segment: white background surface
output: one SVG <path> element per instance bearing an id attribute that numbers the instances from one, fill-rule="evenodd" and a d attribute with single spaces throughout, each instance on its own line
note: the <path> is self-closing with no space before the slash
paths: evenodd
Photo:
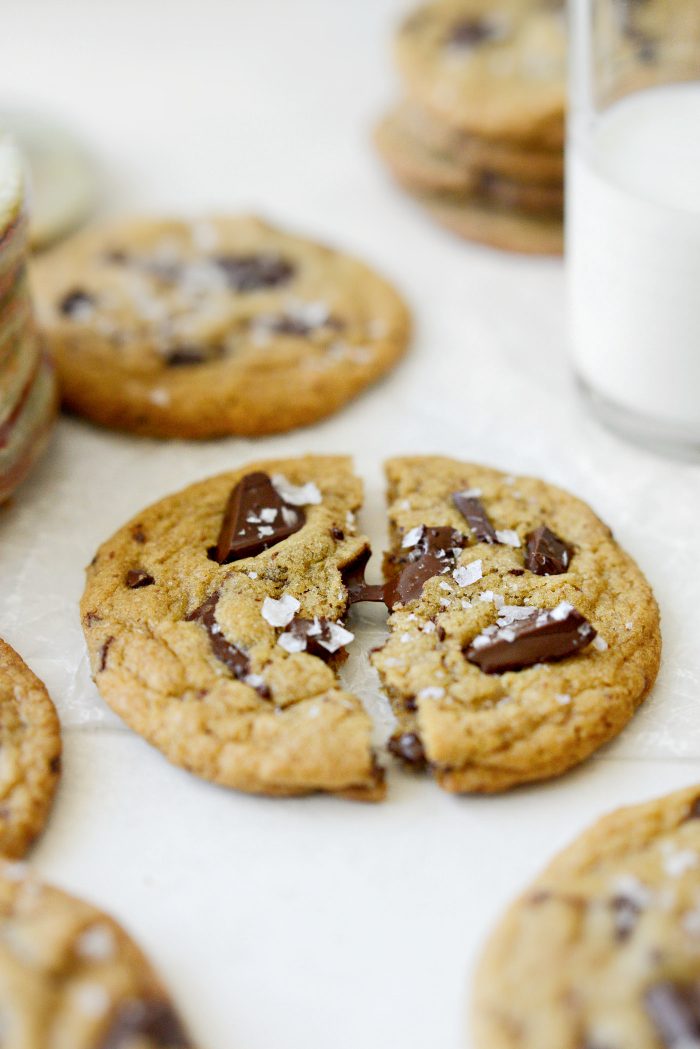
<path id="1" fill-rule="evenodd" d="M 0 517 L 1 632 L 47 682 L 64 719 L 65 774 L 52 822 L 33 859 L 45 877 L 110 909 L 135 933 L 162 971 L 203 1049 L 358 1049 L 464 1048 L 468 974 L 488 929 L 504 905 L 553 853 L 602 811 L 698 780 L 700 651 L 697 614 L 699 471 L 627 448 L 586 417 L 573 399 L 566 357 L 563 271 L 559 261 L 513 258 L 463 244 L 434 227 L 387 182 L 367 143 L 370 124 L 396 92 L 389 57 L 390 26 L 405 5 L 398 0 L 288 0 L 94 3 L 23 0 L 4 9 L 0 99 L 34 104 L 65 118 L 91 143 L 105 173 L 104 210 L 251 209 L 358 252 L 394 278 L 414 308 L 417 331 L 411 355 L 389 379 L 332 420 L 304 432 L 256 442 L 232 440 L 198 446 L 133 440 L 64 420 L 41 468 Z M 149 501 L 202 476 L 263 456 L 303 451 L 352 451 L 369 485 L 363 526 L 382 542 L 381 456 L 404 451 L 435 451 L 489 462 L 513 472 L 532 472 L 567 486 L 591 502 L 648 572 L 662 605 L 666 659 L 657 688 L 624 736 L 584 767 L 557 782 L 495 798 L 448 798 L 431 783 L 392 775 L 388 800 L 375 808 L 328 798 L 265 801 L 214 788 L 173 767 L 105 711 L 87 674 L 77 613 L 84 568 L 100 541 Z M 373 679 L 367 672 L 357 679 L 366 698 L 377 698 Z"/>

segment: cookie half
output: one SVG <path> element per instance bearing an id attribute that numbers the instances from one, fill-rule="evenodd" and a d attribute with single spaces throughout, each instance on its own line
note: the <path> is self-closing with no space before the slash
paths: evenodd
<path id="1" fill-rule="evenodd" d="M 408 92 L 424 108 L 452 127 L 488 138 L 536 143 L 546 147 L 560 147 L 563 141 L 566 88 L 566 38 L 562 11 L 548 0 L 499 0 L 496 4 L 483 0 L 438 0 L 413 12 L 400 27 L 396 39 L 396 58 Z"/>
<path id="2" fill-rule="evenodd" d="M 390 639 L 373 657 L 400 724 L 391 749 L 409 766 L 430 769 L 440 785 L 451 792 L 491 792 L 558 775 L 585 759 L 624 727 L 652 685 L 658 670 L 661 646 L 658 611 L 651 589 L 632 559 L 618 547 L 609 530 L 582 501 L 537 479 L 507 476 L 495 470 L 442 457 L 406 457 L 387 462 L 391 551 L 386 560 L 385 600 L 392 609 Z"/>
<path id="3" fill-rule="evenodd" d="M 364 264 L 341 253 L 284 232 L 252 217 L 221 217 L 193 222 L 146 220 L 119 223 L 80 234 L 35 262 L 33 275 L 41 325 L 55 357 L 67 408 L 106 426 L 159 437 L 208 438 L 231 434 L 256 435 L 283 431 L 311 423 L 330 414 L 391 368 L 405 351 L 409 334 L 409 314 L 397 291 Z"/>
<path id="4" fill-rule="evenodd" d="M 195 1049 L 193 1044 L 152 967 L 134 942 L 113 919 L 89 904 L 34 880 L 20 864 L 0 864 L 0 1015 L 8 1049 L 46 1049 L 50 1046 L 78 1049 Z"/>
<path id="5" fill-rule="evenodd" d="M 0 857 L 19 858 L 25 854 L 42 829 L 48 816 L 60 775 L 61 745 L 59 721 L 53 704 L 43 684 L 9 645 L 0 639 Z"/>
<path id="6" fill-rule="evenodd" d="M 383 777 L 375 762 L 371 743 L 372 723 L 360 700 L 340 687 L 335 671 L 354 637 L 343 622 L 350 602 L 359 599 L 357 577 L 369 555 L 368 540 L 356 533 L 354 515 L 361 503 L 361 485 L 345 457 L 311 457 L 253 464 L 194 485 L 144 510 L 101 547 L 89 569 L 81 610 L 94 678 L 103 697 L 122 718 L 176 764 L 225 786 L 272 795 L 293 795 L 325 790 L 372 801 L 384 795 Z"/>
<path id="7" fill-rule="evenodd" d="M 483 1049 L 688 1049 L 700 1043 L 700 786 L 616 812 L 600 821 L 562 853 L 509 910 L 490 939 L 477 972 L 474 1000 L 474 1044 Z"/>

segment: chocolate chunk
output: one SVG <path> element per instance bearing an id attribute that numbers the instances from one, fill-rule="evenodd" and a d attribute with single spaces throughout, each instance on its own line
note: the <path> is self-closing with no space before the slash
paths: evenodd
<path id="1" fill-rule="evenodd" d="M 482 18 L 464 18 L 453 24 L 446 41 L 448 45 L 463 48 L 471 48 L 500 35 L 498 28 L 493 22 Z"/>
<path id="2" fill-rule="evenodd" d="M 343 646 L 336 646 L 336 642 L 333 636 L 332 627 L 337 625 L 342 626 L 324 617 L 317 617 L 312 620 L 302 617 L 296 617 L 286 629 L 295 637 L 304 641 L 306 652 L 327 662 L 333 655 L 344 654 Z"/>
<path id="3" fill-rule="evenodd" d="M 250 662 L 246 653 L 226 639 L 215 617 L 215 613 L 220 594 L 216 592 L 185 617 L 186 621 L 200 623 L 207 632 L 212 650 L 215 657 L 227 666 L 235 678 L 249 684 L 247 680 L 250 675 Z M 270 692 L 268 686 L 263 683 L 257 682 L 252 686 L 264 700 L 270 698 Z"/>
<path id="4" fill-rule="evenodd" d="M 420 597 L 425 583 L 429 579 L 436 575 L 449 572 L 454 566 L 462 548 L 467 545 L 466 536 L 447 526 L 435 527 L 422 526 L 419 537 L 407 556 L 398 563 L 403 565 L 384 585 L 384 600 L 390 611 L 398 601 L 405 604 Z"/>
<path id="5" fill-rule="evenodd" d="M 528 616 L 514 621 L 506 625 L 492 625 L 474 639 L 465 651 L 467 660 L 476 665 L 485 673 L 492 674 L 522 669 L 538 663 L 556 661 L 572 655 L 590 643 L 596 635 L 596 631 L 583 615 L 564 601 L 552 611 L 533 608 Z"/>
<path id="6" fill-rule="evenodd" d="M 61 770 L 62 766 L 62 760 L 61 755 L 55 755 L 50 761 L 49 766 L 50 772 L 54 774 L 58 774 Z"/>
<path id="7" fill-rule="evenodd" d="M 301 529 L 305 521 L 305 513 L 301 508 L 285 502 L 274 487 L 268 475 L 262 472 L 254 472 L 246 476 L 234 487 L 229 498 L 215 548 L 210 552 L 210 556 L 220 564 L 227 564 L 242 558 L 254 556 L 282 541 Z"/>
<path id="8" fill-rule="evenodd" d="M 479 497 L 471 495 L 466 491 L 453 493 L 452 499 L 455 506 L 463 516 L 469 525 L 477 541 L 492 544 L 498 544 L 496 532 Z"/>
<path id="9" fill-rule="evenodd" d="M 222 270 L 231 289 L 238 292 L 246 292 L 275 287 L 287 283 L 294 274 L 296 266 L 276 254 L 239 255 L 222 255 L 214 258 L 215 264 Z"/>
<path id="10" fill-rule="evenodd" d="M 688 983 L 678 983 L 670 981 L 665 981 L 649 986 L 644 995 L 644 1004 L 647 1013 L 663 1046 L 667 1049 L 685 1049 L 700 1039 L 700 982 Z"/>
<path id="11" fill-rule="evenodd" d="M 618 942 L 625 942 L 631 935 L 635 928 L 641 912 L 641 907 L 637 901 L 625 895 L 617 895 L 610 901 L 613 912 L 615 929 L 615 937 Z"/>
<path id="12" fill-rule="evenodd" d="M 436 627 L 436 636 L 439 642 L 443 642 L 446 638 L 447 634 L 445 629 L 440 623 Z"/>
<path id="13" fill-rule="evenodd" d="M 66 294 L 60 301 L 58 306 L 59 310 L 63 315 L 71 317 L 85 310 L 86 307 L 91 307 L 95 304 L 95 300 L 93 296 L 87 292 L 81 289 L 74 289 Z"/>
<path id="14" fill-rule="evenodd" d="M 572 553 L 572 548 L 545 525 L 541 525 L 530 533 L 526 540 L 525 565 L 532 572 L 539 575 L 554 575 L 564 573 L 568 570 Z"/>
<path id="15" fill-rule="evenodd" d="M 109 650 L 115 639 L 114 636 L 109 636 L 100 648 L 98 671 L 101 672 L 105 670 L 107 665 L 107 659 Z"/>
<path id="16" fill-rule="evenodd" d="M 145 569 L 141 568 L 128 570 L 125 581 L 128 588 L 135 589 L 149 586 L 155 583 L 154 577 L 148 573 Z"/>
<path id="17" fill-rule="evenodd" d="M 384 587 L 380 584 L 368 584 L 365 580 L 365 574 L 366 566 L 371 556 L 371 551 L 368 547 L 360 553 L 356 558 L 341 569 L 343 583 L 348 592 L 348 604 L 367 602 L 380 602 L 384 600 Z"/>
<path id="18" fill-rule="evenodd" d="M 136 543 L 142 544 L 146 542 L 146 536 L 141 525 L 138 524 L 133 527 L 132 532 L 132 538 Z"/>
<path id="19" fill-rule="evenodd" d="M 336 527 L 331 527 L 331 534 L 332 538 L 339 542 L 344 541 L 345 537 L 344 532 L 340 529 Z"/>
<path id="20" fill-rule="evenodd" d="M 131 999 L 121 1004 L 113 1017 L 108 1030 L 99 1043 L 98 1049 L 127 1049 L 136 1042 L 146 1042 L 161 1049 L 194 1049 L 193 1045 L 185 1031 L 180 1020 L 167 1002 L 151 999 Z"/>
<path id="21" fill-rule="evenodd" d="M 699 796 L 690 804 L 688 812 L 685 818 L 686 820 L 695 819 L 700 819 L 700 796 Z"/>
<path id="22" fill-rule="evenodd" d="M 169 350 L 165 356 L 165 362 L 167 366 L 174 367 L 204 364 L 211 359 L 211 355 L 202 348 L 191 346 L 178 346 Z"/>
<path id="23" fill-rule="evenodd" d="M 426 765 L 426 759 L 422 743 L 417 734 L 409 732 L 392 735 L 387 745 L 389 751 L 403 763 L 417 769 L 423 769 Z"/>

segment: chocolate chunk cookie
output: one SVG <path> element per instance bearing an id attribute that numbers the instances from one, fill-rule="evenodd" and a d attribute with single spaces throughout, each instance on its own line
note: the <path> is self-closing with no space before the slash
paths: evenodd
<path id="1" fill-rule="evenodd" d="M 66 407 L 104 425 L 159 437 L 207 438 L 230 434 L 253 435 L 284 431 L 328 416 L 391 367 L 405 351 L 409 333 L 409 313 L 394 289 L 364 264 L 341 253 L 278 230 L 252 217 L 220 217 L 195 222 L 146 220 L 117 223 L 82 234 L 35 262 L 34 281 L 41 324 L 56 358 Z"/>
<path id="2" fill-rule="evenodd" d="M 390 639 L 373 657 L 400 724 L 391 749 L 413 767 L 428 766 L 441 786 L 452 792 L 490 792 L 557 775 L 581 761 L 621 730 L 651 687 L 658 669 L 660 649 L 659 612 L 648 584 L 633 561 L 615 543 L 608 528 L 578 499 L 540 480 L 508 477 L 494 470 L 437 456 L 392 459 L 387 465 L 390 507 L 391 551 L 386 560 L 385 600 L 392 610 Z"/>
<path id="3" fill-rule="evenodd" d="M 700 786 L 616 812 L 603 819 L 560 854 L 506 914 L 488 944 L 477 974 L 474 1001 L 474 1043 L 481 1049 L 690 1049 L 700 1043 Z"/>
<path id="4" fill-rule="evenodd" d="M 562 145 L 565 101 L 566 39 L 561 10 L 541 0 L 499 0 L 496 4 L 481 0 L 438 0 L 415 11 L 403 22 L 396 39 L 396 57 L 409 94 L 440 120 L 457 129 L 496 140 L 527 142 L 550 147 Z"/>
<path id="5" fill-rule="evenodd" d="M 356 534 L 354 515 L 361 502 L 361 484 L 343 457 L 311 457 L 253 464 L 194 485 L 147 508 L 101 547 L 89 569 L 81 610 L 93 672 L 101 695 L 126 722 L 177 764 L 218 783 L 245 791 L 287 796 L 321 790 L 364 799 L 380 798 L 385 788 L 371 748 L 372 723 L 359 699 L 341 688 L 335 673 L 354 637 L 344 624 L 348 605 L 362 596 L 359 578 L 370 547 L 366 539 Z"/>
<path id="6" fill-rule="evenodd" d="M 60 774 L 61 752 L 60 728 L 55 709 L 45 687 L 10 646 L 0 639 L 0 751 L 2 755 L 0 766 L 0 857 L 19 858 L 25 854 L 43 827 L 49 812 Z"/>
<path id="7" fill-rule="evenodd" d="M 33 880 L 21 864 L 0 863 L 0 1018 L 6 1049 L 157 1049 L 195 1049 L 192 1042 L 153 969 L 138 947 L 115 921 L 91 905 Z"/>

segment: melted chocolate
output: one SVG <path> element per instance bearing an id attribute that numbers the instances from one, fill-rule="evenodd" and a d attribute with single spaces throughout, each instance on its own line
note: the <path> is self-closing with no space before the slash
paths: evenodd
<path id="1" fill-rule="evenodd" d="M 204 627 L 208 635 L 211 648 L 214 656 L 228 668 L 236 679 L 249 683 L 246 680 L 250 674 L 250 662 L 246 653 L 225 638 L 221 628 L 216 619 L 215 614 L 220 594 L 216 592 L 185 617 L 186 621 L 198 623 Z M 270 691 L 267 685 L 261 683 L 254 686 L 260 697 L 266 699 L 270 698 Z"/>
<path id="2" fill-rule="evenodd" d="M 570 606 L 562 612 L 533 609 L 531 615 L 502 627 L 491 627 L 475 638 L 465 651 L 466 660 L 476 665 L 485 673 L 492 674 L 523 669 L 537 663 L 557 661 L 572 655 L 590 643 L 596 635 L 596 631 L 581 613 Z"/>
<path id="3" fill-rule="evenodd" d="M 343 567 L 341 571 L 343 583 L 348 592 L 348 605 L 364 602 L 382 602 L 384 598 L 384 587 L 380 584 L 368 584 L 365 580 L 365 574 L 366 566 L 371 556 L 371 548 L 367 548 L 357 555 L 355 559 Z"/>
<path id="4" fill-rule="evenodd" d="M 282 541 L 301 529 L 305 521 L 304 509 L 286 503 L 273 486 L 269 476 L 262 472 L 254 472 L 244 477 L 233 489 L 228 500 L 216 545 L 209 555 L 220 564 L 226 564 L 244 558 L 254 556 Z M 264 520 L 266 516 L 272 517 L 272 511 L 276 511 L 271 521 Z"/>
<path id="5" fill-rule="evenodd" d="M 402 567 L 384 584 L 384 600 L 390 611 L 399 602 L 405 604 L 420 597 L 425 583 L 429 579 L 436 575 L 448 572 L 453 568 L 461 549 L 467 545 L 466 537 L 450 527 L 432 527 L 422 526 L 420 538 L 405 558 L 398 562 Z"/>

